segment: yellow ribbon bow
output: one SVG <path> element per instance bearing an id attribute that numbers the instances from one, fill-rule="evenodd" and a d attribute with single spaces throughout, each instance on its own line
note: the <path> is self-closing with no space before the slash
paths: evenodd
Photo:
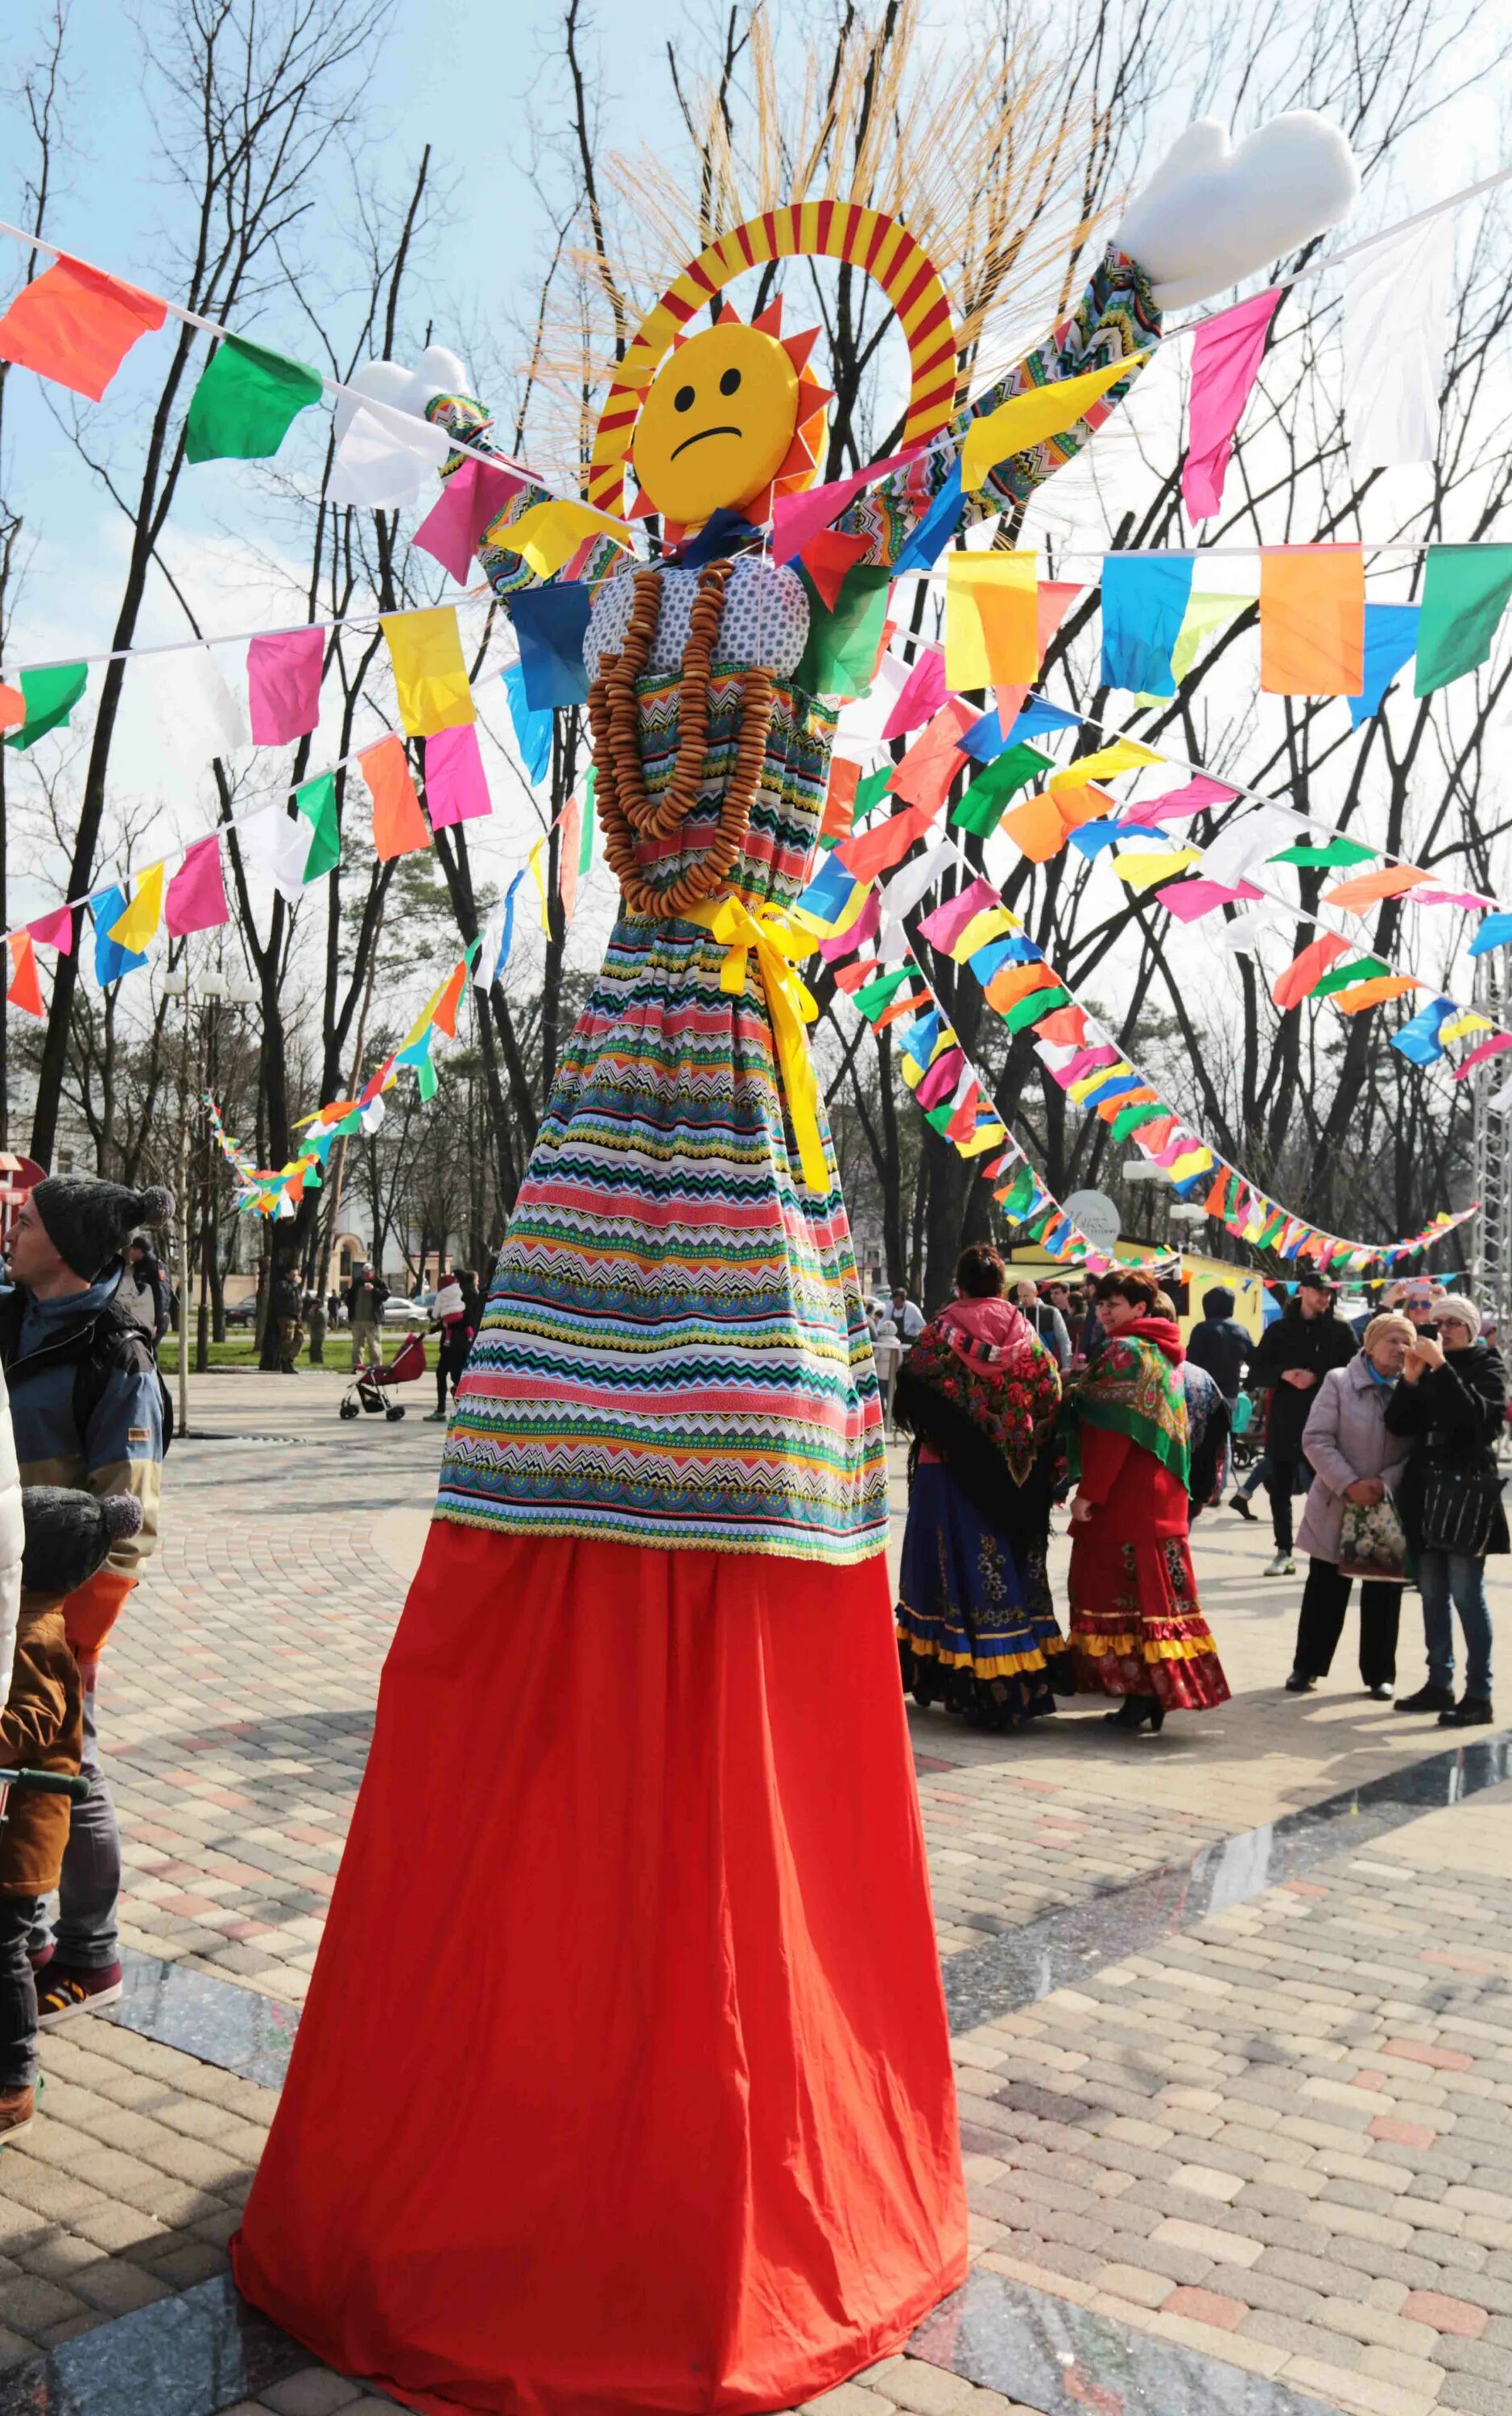
<path id="1" fill-rule="evenodd" d="M 818 1089 L 804 1030 L 817 1016 L 816 1003 L 795 968 L 796 961 L 813 954 L 816 940 L 831 928 L 802 912 L 766 904 L 752 908 L 729 894 L 690 909 L 677 919 L 698 925 L 727 948 L 719 977 L 722 992 L 738 995 L 744 991 L 750 953 L 755 952 L 771 1019 L 782 1083 L 797 1140 L 803 1185 L 811 1191 L 828 1193 L 831 1180 L 822 1142 L 818 1116 Z"/>

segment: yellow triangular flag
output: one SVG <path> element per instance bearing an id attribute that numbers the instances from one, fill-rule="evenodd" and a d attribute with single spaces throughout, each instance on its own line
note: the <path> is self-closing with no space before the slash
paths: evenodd
<path id="1" fill-rule="evenodd" d="M 1190 848 L 1155 852 L 1130 852 L 1115 854 L 1111 859 L 1114 870 L 1131 888 L 1141 892 L 1190 868 L 1199 860 L 1199 851 Z"/>
<path id="2" fill-rule="evenodd" d="M 963 484 L 968 491 L 980 489 L 996 464 L 1061 434 L 1076 424 L 1111 386 L 1132 374 L 1150 353 L 1142 351 L 1086 374 L 1030 388 L 971 421 L 962 445 Z"/>
<path id="3" fill-rule="evenodd" d="M 1091 754 L 1078 759 L 1070 765 L 1054 775 L 1048 785 L 1053 792 L 1069 787 L 1083 787 L 1091 779 L 1111 777 L 1125 770 L 1151 764 L 1164 760 L 1156 752 L 1130 739 L 1121 737 Z"/>
<path id="4" fill-rule="evenodd" d="M 455 607 L 445 606 L 382 617 L 381 623 L 393 663 L 400 718 L 409 736 L 428 737 L 476 719 L 476 709 L 463 659 Z"/>
<path id="5" fill-rule="evenodd" d="M 160 863 L 148 868 L 141 877 L 127 904 L 107 935 L 110 939 L 136 953 L 144 952 L 157 932 L 161 920 L 166 866 Z"/>
<path id="6" fill-rule="evenodd" d="M 520 555 L 540 579 L 549 579 L 565 564 L 587 536 L 606 536 L 623 547 L 631 542 L 623 521 L 571 499 L 549 499 L 532 506 L 497 533 L 497 540 Z"/>

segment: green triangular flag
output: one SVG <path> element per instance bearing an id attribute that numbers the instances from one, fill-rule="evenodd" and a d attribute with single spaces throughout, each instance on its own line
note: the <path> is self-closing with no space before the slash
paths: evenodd
<path id="1" fill-rule="evenodd" d="M 809 641 L 793 676 L 793 684 L 810 695 L 849 701 L 868 694 L 877 659 L 892 573 L 881 566 L 855 566 L 846 574 L 834 610 L 829 610 L 808 572 L 799 564 L 800 575 L 807 594 L 810 611 Z"/>
<path id="2" fill-rule="evenodd" d="M 186 457 L 192 463 L 217 459 L 262 459 L 276 455 L 296 414 L 320 399 L 322 381 L 314 370 L 234 336 L 224 339 L 203 370 L 190 403 L 186 430 Z"/>
<path id="3" fill-rule="evenodd" d="M 1113 1141 L 1116 1144 L 1121 1143 L 1144 1124 L 1154 1121 L 1168 1114 L 1170 1110 L 1159 1102 L 1145 1102 L 1120 1110 L 1112 1123 L 1111 1131 Z"/>
<path id="4" fill-rule="evenodd" d="M 586 876 L 591 869 L 594 841 L 596 812 L 596 765 L 591 764 L 585 778 L 581 819 L 581 835 L 577 870 L 580 878 Z"/>
<path id="5" fill-rule="evenodd" d="M 419 1097 L 422 1103 L 427 1103 L 434 1096 L 438 1087 L 439 1078 L 428 1049 L 416 1062 Z"/>
<path id="6" fill-rule="evenodd" d="M 1416 649 L 1414 694 L 1424 698 L 1487 661 L 1500 618 L 1512 592 L 1512 545 L 1431 546 L 1427 557 Z"/>
<path id="7" fill-rule="evenodd" d="M 1015 793 L 1040 773 L 1052 768 L 1051 760 L 1027 744 L 1021 743 L 1007 749 L 979 772 L 950 817 L 952 826 L 984 837 L 992 834 Z"/>
<path id="8" fill-rule="evenodd" d="M 41 735 L 64 723 L 82 695 L 87 682 L 87 667 L 80 663 L 34 671 L 22 671 L 20 677 L 25 710 L 24 723 L 4 742 L 12 748 L 28 749 Z"/>
<path id="9" fill-rule="evenodd" d="M 1377 956 L 1368 955 L 1332 966 L 1317 982 L 1310 995 L 1317 997 L 1326 997 L 1369 979 L 1390 974 L 1391 967 Z"/>
<path id="10" fill-rule="evenodd" d="M 1070 1002 L 1069 993 L 1059 986 L 1040 989 L 1026 994 L 1007 1010 L 1002 1019 L 1008 1030 L 1015 1033 L 1039 1022 L 1046 1015 Z"/>
<path id="11" fill-rule="evenodd" d="M 1053 1202 L 1027 1221 L 1025 1226 L 1025 1239 L 1037 1242 L 1041 1239 L 1044 1232 L 1060 1214 Z"/>
<path id="12" fill-rule="evenodd" d="M 303 784 L 293 793 L 296 809 L 311 825 L 310 845 L 301 877 L 307 883 L 328 873 L 339 864 L 341 853 L 334 773 L 326 773 Z"/>
<path id="13" fill-rule="evenodd" d="M 895 766 L 890 761 L 879 769 L 864 776 L 859 782 L 853 805 L 853 828 L 888 794 Z"/>
<path id="14" fill-rule="evenodd" d="M 1340 835 L 1322 846 L 1297 844 L 1268 858 L 1268 862 L 1310 868 L 1342 868 L 1372 860 L 1380 852 Z"/>
<path id="15" fill-rule="evenodd" d="M 911 977 L 911 968 L 906 968 L 876 977 L 852 993 L 852 1002 L 868 1020 L 875 1020 Z"/>
<path id="16" fill-rule="evenodd" d="M 1007 1219 L 1013 1222 L 1031 1205 L 1035 1196 L 1035 1179 L 1031 1170 L 1026 1165 L 1018 1171 L 1011 1185 L 996 1200 Z"/>

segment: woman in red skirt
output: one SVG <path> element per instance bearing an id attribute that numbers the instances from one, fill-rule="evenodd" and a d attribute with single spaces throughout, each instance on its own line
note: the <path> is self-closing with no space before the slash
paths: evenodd
<path id="1" fill-rule="evenodd" d="M 1122 1728 L 1160 1729 L 1168 1709 L 1211 1709 L 1230 1694 L 1198 1597 L 1189 1549 L 1189 1445 L 1187 1406 L 1179 1372 L 1185 1354 L 1175 1321 L 1157 1310 L 1157 1286 L 1147 1275 L 1121 1268 L 1105 1276 L 1096 1286 L 1097 1317 L 1105 1337 L 1071 1396 L 1078 1425 L 1080 1481 L 1071 1507 L 1070 1636 L 1078 1690 L 1122 1697 L 1119 1711 L 1107 1715 Z"/>

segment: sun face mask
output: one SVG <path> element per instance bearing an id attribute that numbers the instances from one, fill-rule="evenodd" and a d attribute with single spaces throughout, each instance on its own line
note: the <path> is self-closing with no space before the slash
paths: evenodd
<path id="1" fill-rule="evenodd" d="M 633 468 L 641 491 L 640 511 L 655 511 L 678 528 L 696 528 L 721 508 L 742 511 L 757 521 L 769 516 L 774 492 L 795 492 L 814 478 L 824 428 L 824 406 L 831 398 L 810 374 L 805 364 L 817 330 L 782 340 L 780 299 L 748 326 L 726 306 L 715 325 L 677 342 L 646 393 L 633 444 Z"/>

